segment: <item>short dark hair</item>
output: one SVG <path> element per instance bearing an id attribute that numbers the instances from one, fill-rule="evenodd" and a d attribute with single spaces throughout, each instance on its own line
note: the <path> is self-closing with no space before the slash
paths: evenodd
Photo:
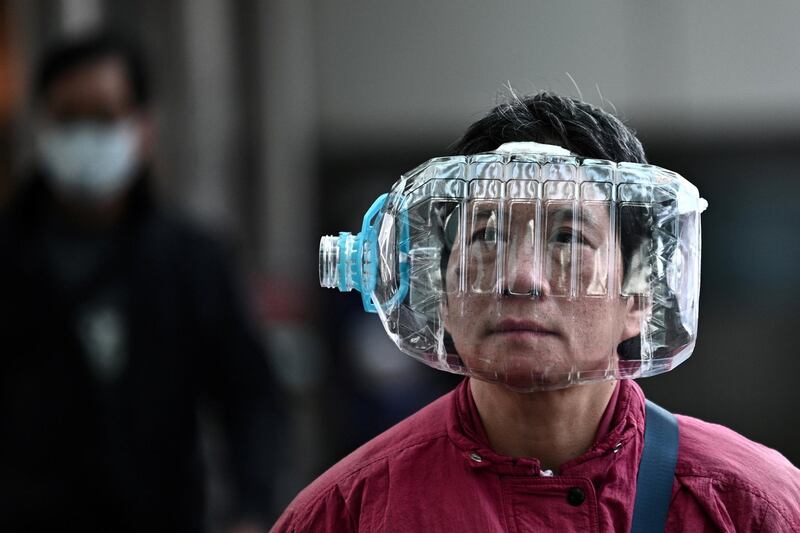
<path id="1" fill-rule="evenodd" d="M 151 87 L 143 53 L 137 43 L 121 35 L 110 32 L 98 32 L 75 37 L 64 38 L 47 49 L 41 59 L 35 79 L 35 91 L 37 98 L 44 99 L 47 91 L 58 79 L 80 67 L 108 58 L 118 59 L 124 64 L 132 92 L 134 103 L 138 106 L 148 105 L 151 98 Z"/>
<path id="2" fill-rule="evenodd" d="M 542 92 L 529 96 L 514 96 L 504 103 L 497 105 L 483 118 L 470 125 L 462 137 L 452 147 L 454 155 L 470 155 L 494 150 L 504 143 L 530 141 L 560 146 L 581 157 L 603 159 L 618 162 L 648 163 L 643 148 L 633 130 L 613 115 L 597 107 L 582 101 L 548 92 Z"/>

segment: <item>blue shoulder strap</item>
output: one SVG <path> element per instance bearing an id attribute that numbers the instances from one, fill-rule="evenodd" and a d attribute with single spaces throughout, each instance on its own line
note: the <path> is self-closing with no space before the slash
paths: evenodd
<path id="1" fill-rule="evenodd" d="M 646 399 L 646 409 L 644 447 L 638 471 L 636 492 L 631 533 L 651 533 L 664 531 L 671 498 L 675 468 L 677 460 L 679 436 L 677 420 L 673 414 L 652 402 Z"/>

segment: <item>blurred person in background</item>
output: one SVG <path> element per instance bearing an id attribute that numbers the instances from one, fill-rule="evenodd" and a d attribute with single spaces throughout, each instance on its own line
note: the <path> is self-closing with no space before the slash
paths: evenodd
<path id="1" fill-rule="evenodd" d="M 201 531 L 205 529 L 205 479 L 198 419 L 198 408 L 207 405 L 220 416 L 227 437 L 234 497 L 228 531 L 262 531 L 269 519 L 276 427 L 276 391 L 265 356 L 237 285 L 226 247 L 175 214 L 157 207 L 151 189 L 154 138 L 150 85 L 139 49 L 113 34 L 93 34 L 65 41 L 46 52 L 35 79 L 37 112 L 35 160 L 0 220 L 0 248 L 3 252 L 0 297 L 0 531 Z"/>
<path id="2" fill-rule="evenodd" d="M 725 427 L 668 412 L 646 401 L 633 377 L 671 370 L 674 356 L 691 354 L 699 289 L 699 214 L 705 208 L 694 187 L 674 173 L 648 165 L 643 147 L 633 132 L 614 116 L 589 104 L 547 92 L 502 103 L 468 128 L 450 158 L 434 158 L 403 177 L 368 210 L 361 234 L 323 237 L 320 248 L 321 284 L 344 291 L 359 288 L 366 310 L 376 310 L 394 341 L 405 352 L 432 367 L 468 376 L 452 391 L 356 450 L 328 470 L 295 498 L 272 530 L 277 532 L 564 531 L 800 531 L 800 472 L 778 452 L 751 441 Z"/>

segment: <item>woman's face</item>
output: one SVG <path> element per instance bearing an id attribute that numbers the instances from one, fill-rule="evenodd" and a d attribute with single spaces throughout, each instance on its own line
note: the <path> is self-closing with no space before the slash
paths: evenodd
<path id="1" fill-rule="evenodd" d="M 575 371 L 601 373 L 617 366 L 616 349 L 619 343 L 638 334 L 641 315 L 637 297 L 618 297 L 622 278 L 621 255 L 610 239 L 609 203 L 585 203 L 578 209 L 568 202 L 552 202 L 538 210 L 531 202 L 507 203 L 501 213 L 496 203 L 475 201 L 468 205 L 466 221 L 461 222 L 446 269 L 447 297 L 443 306 L 445 328 L 451 335 L 460 358 L 476 377 L 503 382 L 513 388 L 567 385 Z"/>

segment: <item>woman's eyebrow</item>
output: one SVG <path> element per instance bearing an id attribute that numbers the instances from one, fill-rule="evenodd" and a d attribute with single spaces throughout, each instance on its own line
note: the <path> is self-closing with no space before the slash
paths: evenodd
<path id="1" fill-rule="evenodd" d="M 607 229 L 608 223 L 602 223 L 596 210 L 588 209 L 584 206 L 579 207 L 575 207 L 571 205 L 561 205 L 563 206 L 545 208 L 547 211 L 547 219 L 551 220 L 555 220 L 561 223 L 579 223 L 590 230 L 599 231 Z M 474 206 L 472 210 L 470 224 L 475 225 L 484 223 L 493 217 L 497 217 L 497 213 L 502 207 L 499 205 L 485 205 L 483 206 Z"/>
<path id="2" fill-rule="evenodd" d="M 498 206 L 488 206 L 481 208 L 474 208 L 472 212 L 472 220 L 476 223 L 480 223 L 497 216 Z"/>
<path id="3" fill-rule="evenodd" d="M 571 206 L 563 206 L 553 209 L 552 211 L 548 211 L 548 218 L 555 217 L 560 221 L 565 222 L 570 222 L 574 223 L 578 222 L 592 229 L 599 230 L 604 228 L 604 225 L 600 223 L 597 216 L 590 210 L 586 210 L 585 208 L 575 208 Z"/>

